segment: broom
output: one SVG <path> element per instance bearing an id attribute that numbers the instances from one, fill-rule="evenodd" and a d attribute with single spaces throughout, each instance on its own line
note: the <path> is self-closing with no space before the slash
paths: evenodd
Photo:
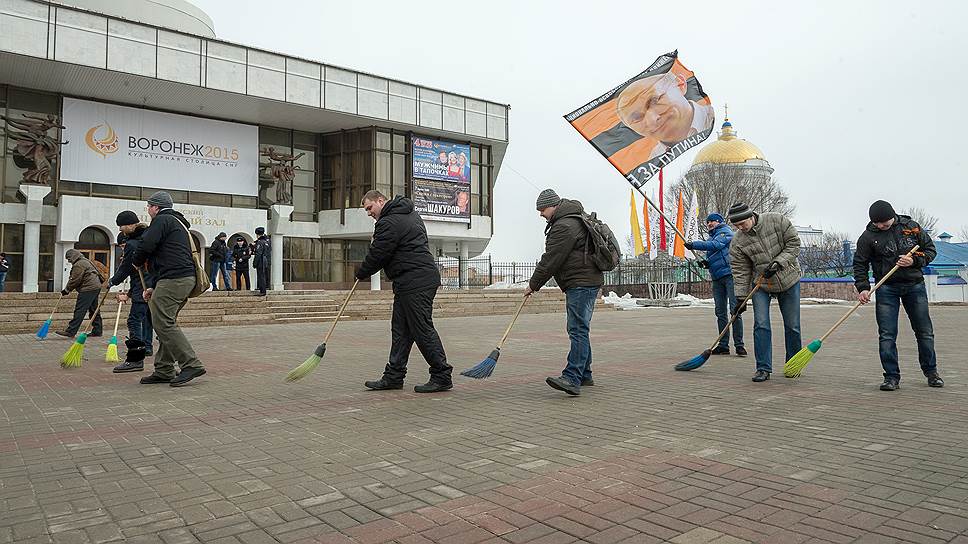
<path id="1" fill-rule="evenodd" d="M 53 309 L 49 317 L 41 326 L 35 336 L 40 340 L 44 340 L 48 336 L 50 325 L 51 327 L 53 316 L 58 308 L 60 304 L 63 299 L 64 295 L 60 295 L 60 296 Z"/>
<path id="2" fill-rule="evenodd" d="M 109 343 L 105 357 L 105 361 L 109 363 L 115 363 L 120 362 L 117 344 L 117 332 L 121 310 L 122 308 L 123 302 L 119 301 L 114 330 L 112 337 Z"/>
<path id="3" fill-rule="evenodd" d="M 730 329 L 733 323 L 740 314 L 735 311 L 723 330 L 720 333 L 709 348 L 700 354 L 686 361 L 681 362 L 675 366 L 675 370 L 680 371 L 690 371 L 700 367 L 708 360 L 712 352 L 720 341 Z M 744 300 L 740 306 L 745 305 L 751 298 L 754 293 L 759 289 L 764 278 L 761 274 L 754 286 Z"/>
<path id="4" fill-rule="evenodd" d="M 795 378 L 800 376 L 802 372 L 822 346 L 822 343 L 860 307 L 862 303 L 859 300 L 854 306 L 821 337 L 812 341 L 789 360 L 785 363 L 783 372 L 785 377 L 790 378 Z M 899 265 L 896 265 L 869 290 L 871 295 L 888 279 L 899 269 Z M 905 256 L 910 256 L 920 247 L 916 244 Z"/>
<path id="5" fill-rule="evenodd" d="M 88 332 L 81 333 L 69 349 L 61 358 L 61 366 L 65 368 L 81 367 L 84 347 Z M 105 290 L 93 315 L 88 322 L 88 331 L 90 328 L 94 319 L 98 316 L 100 309 L 110 290 Z"/>
<path id="6" fill-rule="evenodd" d="M 462 372 L 461 375 L 478 379 L 482 379 L 491 376 L 496 365 L 504 344 L 515 322 L 522 310 L 525 304 L 531 295 L 524 297 L 513 317 L 497 347 L 490 353 L 488 357 L 475 366 Z"/>
<path id="7" fill-rule="evenodd" d="M 359 279 L 357 279 L 339 309 L 337 315 L 332 324 L 322 343 L 317 346 L 312 355 L 301 364 L 289 372 L 285 378 L 285 382 L 291 382 L 299 380 L 303 378 L 315 369 L 319 364 L 326 351 L 326 345 L 335 329 L 338 322 L 341 317 L 343 312 L 359 283 Z"/>

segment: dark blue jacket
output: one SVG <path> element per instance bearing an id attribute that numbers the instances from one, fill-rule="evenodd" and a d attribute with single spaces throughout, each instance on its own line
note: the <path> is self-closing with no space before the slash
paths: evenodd
<path id="1" fill-rule="evenodd" d="M 705 241 L 698 240 L 691 243 L 692 248 L 706 252 L 706 257 L 710 265 L 709 269 L 713 280 L 732 275 L 730 263 L 730 244 L 733 238 L 733 232 L 730 227 L 723 223 L 721 223 L 709 233 L 709 239 Z"/>
<path id="2" fill-rule="evenodd" d="M 129 294 L 133 302 L 145 303 L 143 296 L 143 289 L 154 287 L 154 277 L 147 265 L 148 271 L 143 270 L 145 281 L 148 285 L 142 285 L 140 277 L 132 264 L 134 254 L 140 245 L 142 236 L 147 229 L 145 225 L 138 225 L 133 233 L 128 236 L 125 246 L 122 261 L 117 270 L 115 275 L 111 278 L 109 282 L 111 286 L 119 285 L 124 282 L 127 278 L 131 277 Z"/>

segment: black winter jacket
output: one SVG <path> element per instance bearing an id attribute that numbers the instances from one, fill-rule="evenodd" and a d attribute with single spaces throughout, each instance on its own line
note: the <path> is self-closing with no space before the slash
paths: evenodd
<path id="1" fill-rule="evenodd" d="M 391 281 L 394 293 L 405 293 L 428 288 L 437 288 L 440 284 L 440 275 L 433 256 L 430 252 L 428 239 L 425 226 L 410 199 L 398 196 L 386 202 L 375 225 L 373 238 L 368 251 L 356 275 L 357 279 L 364 280 L 383 269 Z"/>
<path id="2" fill-rule="evenodd" d="M 209 249 L 209 260 L 218 263 L 222 263 L 227 261 L 228 249 L 226 242 L 220 239 L 216 238 L 212 243 Z"/>
<path id="3" fill-rule="evenodd" d="M 936 256 L 936 249 L 930 237 L 916 221 L 905 215 L 898 215 L 892 227 L 885 231 L 881 231 L 871 222 L 858 240 L 853 262 L 855 285 L 858 292 L 869 290 L 871 286 L 869 279 L 869 269 L 873 269 L 873 275 L 876 283 L 893 268 L 899 258 L 909 252 L 914 245 L 920 246 L 913 256 L 914 262 L 913 266 L 900 268 L 884 283 L 905 284 L 915 284 L 923 281 L 923 268 L 932 262 Z"/>
<path id="4" fill-rule="evenodd" d="M 249 260 L 251 256 L 250 246 L 246 243 L 241 246 L 237 245 L 232 247 L 232 256 L 237 270 L 245 269 L 249 269 Z"/>
<path id="5" fill-rule="evenodd" d="M 253 259 L 253 266 L 257 269 L 261 269 L 265 270 L 271 267 L 271 244 L 270 240 L 267 236 L 263 235 L 254 242 Z"/>
<path id="6" fill-rule="evenodd" d="M 603 273 L 595 264 L 591 254 L 592 248 L 588 247 L 588 234 L 583 220 L 580 216 L 584 211 L 581 203 L 576 200 L 562 199 L 555 212 L 545 229 L 546 243 L 544 252 L 529 282 L 531 289 L 536 292 L 553 276 L 562 292 L 574 287 L 601 287 L 604 282 Z"/>
<path id="7" fill-rule="evenodd" d="M 175 279 L 195 276 L 195 268 L 192 255 L 192 243 L 189 239 L 189 234 L 186 229 L 189 224 L 182 214 L 170 208 L 166 208 L 159 211 L 142 235 L 141 242 L 133 254 L 132 261 L 135 266 L 142 266 L 150 257 L 156 282 L 163 279 Z"/>
<path id="8" fill-rule="evenodd" d="M 115 275 L 110 280 L 110 286 L 119 285 L 130 277 L 130 288 L 129 295 L 133 302 L 144 303 L 143 290 L 154 287 L 154 277 L 149 266 L 145 266 L 148 270 L 142 270 L 146 285 L 142 285 L 140 277 L 132 263 L 134 254 L 141 243 L 142 236 L 148 227 L 143 225 L 138 225 L 133 233 L 129 235 L 125 243 L 124 254 Z"/>

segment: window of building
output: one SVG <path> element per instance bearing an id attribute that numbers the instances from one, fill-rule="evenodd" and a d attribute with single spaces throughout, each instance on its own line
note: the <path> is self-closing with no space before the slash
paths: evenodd
<path id="1" fill-rule="evenodd" d="M 24 224 L 0 224 L 0 252 L 5 253 L 9 264 L 9 269 L 5 280 L 7 284 L 6 291 L 14 291 L 13 287 L 9 284 L 12 282 L 22 282 L 24 238 Z"/>
<path id="2" fill-rule="evenodd" d="M 40 230 L 39 257 L 38 280 L 39 290 L 44 291 L 48 291 L 48 281 L 54 280 L 54 258 L 55 246 L 56 226 L 50 225 L 41 225 Z"/>
<path id="3" fill-rule="evenodd" d="M 486 216 L 491 216 L 491 203 L 490 194 L 493 181 L 492 177 L 491 150 L 489 146 L 483 146 L 471 144 L 471 206 L 472 214 Z"/>
<path id="4" fill-rule="evenodd" d="M 283 282 L 321 282 L 323 265 L 322 258 L 323 252 L 321 239 L 307 238 L 285 237 L 283 244 Z"/>
<path id="5" fill-rule="evenodd" d="M 316 221 L 318 208 L 317 195 L 318 188 L 317 177 L 318 151 L 318 135 L 309 133 L 294 131 L 293 136 L 294 155 L 299 155 L 294 164 L 296 171 L 296 175 L 293 181 L 292 192 L 292 200 L 294 208 L 292 216 L 293 221 Z"/>
<path id="6" fill-rule="evenodd" d="M 406 144 L 408 137 L 406 133 L 400 133 L 386 129 L 361 129 L 323 135 L 322 142 L 320 209 L 360 208 L 362 195 L 375 188 L 391 198 L 398 195 L 409 196 L 409 148 Z"/>

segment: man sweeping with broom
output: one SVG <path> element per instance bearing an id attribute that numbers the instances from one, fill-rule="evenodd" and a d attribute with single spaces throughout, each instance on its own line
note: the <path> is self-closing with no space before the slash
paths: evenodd
<path id="1" fill-rule="evenodd" d="M 889 202 L 878 200 L 869 209 L 870 222 L 859 239 L 853 261 L 854 278 L 860 304 L 868 304 L 871 298 L 869 271 L 873 270 L 874 281 L 879 281 L 896 265 L 900 268 L 876 290 L 875 312 L 879 333 L 879 354 L 884 373 L 884 380 L 879 389 L 883 391 L 893 391 L 899 388 L 900 372 L 896 342 L 898 331 L 899 308 L 903 305 L 916 337 L 920 367 L 930 387 L 943 387 L 945 381 L 938 375 L 932 323 L 929 314 L 928 300 L 922 271 L 936 256 L 935 247 L 930 237 L 919 224 L 908 216 L 897 214 Z M 911 255 L 907 255 L 916 245 L 920 247 Z"/>
<path id="2" fill-rule="evenodd" d="M 363 195 L 362 205 L 369 216 L 376 220 L 373 238 L 368 251 L 356 275 L 356 280 L 364 280 L 383 269 L 392 283 L 394 298 L 391 325 L 392 342 L 388 361 L 381 379 L 364 383 L 370 390 L 387 390 L 402 389 L 409 356 L 414 342 L 430 366 L 430 378 L 428 383 L 413 387 L 416 393 L 432 393 L 452 389 L 452 367 L 448 364 L 442 343 L 432 321 L 433 302 L 440 283 L 440 276 L 433 257 L 429 250 L 429 242 L 424 224 L 410 199 L 398 195 L 389 201 L 380 191 L 372 190 Z"/>
<path id="3" fill-rule="evenodd" d="M 763 382 L 770 379 L 772 371 L 772 332 L 770 322 L 770 298 L 776 298 L 783 318 L 786 354 L 787 361 L 800 351 L 802 345 L 800 327 L 800 282 L 801 272 L 798 259 L 801 242 L 795 228 L 789 219 L 779 214 L 771 213 L 756 214 L 744 202 L 732 205 L 729 211 L 729 220 L 738 230 L 731 244 L 730 255 L 735 284 L 736 303 L 735 313 L 740 314 L 747 308 L 744 300 L 751 289 L 754 278 L 762 276 L 761 288 L 752 295 L 754 313 L 754 349 L 756 368 L 752 382 Z"/>
<path id="4" fill-rule="evenodd" d="M 154 287 L 153 275 L 146 273 L 139 274 L 132 263 L 134 255 L 140 245 L 142 236 L 148 228 L 133 211 L 127 210 L 118 214 L 116 221 L 120 233 L 118 240 L 123 247 L 123 258 L 115 274 L 109 281 L 109 286 L 120 285 L 127 280 L 131 281 L 128 294 L 118 294 L 119 301 L 123 302 L 131 298 L 131 307 L 127 320 L 128 338 L 125 342 L 127 349 L 126 360 L 112 369 L 114 373 L 138 372 L 143 370 L 144 358 L 152 355 L 153 332 L 149 307 L 143 296 L 145 290 Z M 142 284 L 141 277 L 145 277 L 146 286 Z"/>
<path id="5" fill-rule="evenodd" d="M 102 278 L 92 263 L 77 250 L 72 248 L 66 252 L 65 257 L 72 265 L 68 281 L 61 293 L 62 296 L 66 296 L 75 289 L 78 293 L 72 318 L 65 329 L 61 331 L 56 331 L 57 335 L 70 338 L 75 336 L 83 321 L 86 313 L 93 317 L 92 333 L 87 336 L 94 337 L 101 336 L 103 324 L 100 313 L 97 311 L 99 303 L 99 296 L 102 286 Z"/>

